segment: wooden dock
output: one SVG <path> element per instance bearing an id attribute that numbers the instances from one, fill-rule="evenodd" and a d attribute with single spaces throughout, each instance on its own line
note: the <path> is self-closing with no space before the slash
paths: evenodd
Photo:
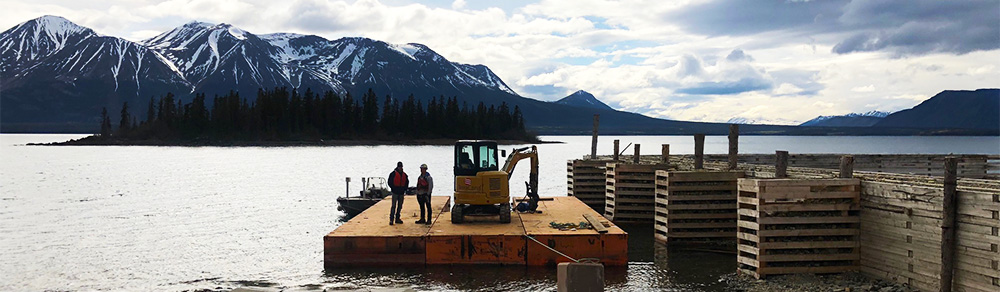
<path id="1" fill-rule="evenodd" d="M 404 224 L 388 225 L 388 213 L 392 202 L 388 199 L 379 202 L 324 237 L 324 266 L 328 269 L 339 267 L 462 264 L 529 265 L 533 266 L 552 265 L 570 260 L 557 254 L 531 238 L 543 243 L 547 246 L 576 259 L 597 258 L 605 265 L 622 266 L 627 263 L 627 234 L 608 220 L 601 220 L 607 231 L 599 232 L 594 229 L 568 230 L 558 230 L 549 226 L 549 222 L 568 223 L 586 222 L 584 214 L 603 219 L 599 214 L 574 197 L 558 197 L 540 201 L 537 214 L 514 214 L 509 225 L 468 215 L 466 224 L 452 224 L 447 209 L 450 197 L 436 196 L 431 199 L 435 219 L 431 225 L 415 224 L 419 217 L 419 208 L 414 197 L 407 197 L 402 211 Z"/>

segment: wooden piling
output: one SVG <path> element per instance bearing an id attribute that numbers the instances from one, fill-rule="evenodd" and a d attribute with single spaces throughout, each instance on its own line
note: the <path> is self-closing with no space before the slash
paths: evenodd
<path id="1" fill-rule="evenodd" d="M 788 156 L 788 151 L 776 150 L 776 163 L 775 178 L 787 178 Z"/>
<path id="2" fill-rule="evenodd" d="M 613 149 L 614 153 L 613 154 L 613 159 L 614 161 L 618 161 L 619 160 L 620 142 L 618 139 L 615 139 L 613 143 L 614 144 Z"/>
<path id="3" fill-rule="evenodd" d="M 640 163 L 640 144 L 635 144 L 634 151 L 633 159 L 633 163 L 638 164 Z"/>
<path id="4" fill-rule="evenodd" d="M 954 273 L 955 243 L 955 227 L 957 212 L 957 165 L 958 159 L 955 157 L 947 157 L 945 160 L 945 169 L 943 186 L 944 191 L 942 227 L 941 260 L 940 283 L 939 292 L 951 292 Z"/>
<path id="5" fill-rule="evenodd" d="M 598 138 L 599 118 L 600 114 L 594 114 L 593 123 L 592 140 L 591 159 L 597 159 L 597 146 Z"/>
<path id="6" fill-rule="evenodd" d="M 734 170 L 737 168 L 738 156 L 738 143 L 739 129 L 739 125 L 735 124 L 731 124 L 729 128 L 729 145 L 728 168 L 730 170 Z"/>
<path id="7" fill-rule="evenodd" d="M 669 152 L 670 154 L 669 148 L 669 144 L 662 144 L 661 147 L 661 163 L 665 164 L 669 164 Z"/>
<path id="8" fill-rule="evenodd" d="M 841 158 L 840 171 L 839 178 L 853 178 L 854 159 L 854 155 L 844 155 Z"/>
<path id="9" fill-rule="evenodd" d="M 694 134 L 695 146 L 695 159 L 694 164 L 695 162 L 694 169 L 703 169 L 704 163 L 703 165 L 704 153 L 705 134 Z"/>

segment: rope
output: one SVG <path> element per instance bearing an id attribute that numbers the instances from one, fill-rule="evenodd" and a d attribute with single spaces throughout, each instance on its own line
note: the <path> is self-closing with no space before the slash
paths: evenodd
<path id="1" fill-rule="evenodd" d="M 528 235 L 524 236 L 537 243 L 554 252 L 573 261 L 574 262 L 580 262 L 580 261 L 560 252 L 539 241 Z"/>

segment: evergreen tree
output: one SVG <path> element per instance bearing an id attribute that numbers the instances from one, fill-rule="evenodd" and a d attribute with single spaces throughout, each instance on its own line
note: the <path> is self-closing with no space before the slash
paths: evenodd
<path id="1" fill-rule="evenodd" d="M 103 109 L 102 107 L 101 120 L 101 124 L 100 135 L 103 137 L 110 137 L 111 133 L 112 126 L 111 123 L 106 107 L 104 107 Z"/>
<path id="2" fill-rule="evenodd" d="M 119 130 L 118 130 L 120 134 L 124 134 L 130 130 L 132 126 L 131 125 L 132 118 L 128 111 L 128 101 L 124 102 L 120 113 L 121 115 L 119 126 Z"/>

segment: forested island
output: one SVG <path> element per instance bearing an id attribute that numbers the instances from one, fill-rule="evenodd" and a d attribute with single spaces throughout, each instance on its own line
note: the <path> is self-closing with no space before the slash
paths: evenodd
<path id="1" fill-rule="evenodd" d="M 412 95 L 403 100 L 398 100 L 387 95 L 381 101 L 371 88 L 357 101 L 348 93 L 342 97 L 331 91 L 319 94 L 307 89 L 303 92 L 281 88 L 270 90 L 258 90 L 256 101 L 250 101 L 233 92 L 207 100 L 204 94 L 198 94 L 189 102 L 185 103 L 170 92 L 159 98 L 151 98 L 145 112 L 145 120 L 139 121 L 125 101 L 115 126 L 106 108 L 102 110 L 100 133 L 80 139 L 52 144 L 57 145 L 217 145 L 352 145 L 375 144 L 450 144 L 459 139 L 485 139 L 505 141 L 511 143 L 538 143 L 537 136 L 526 131 L 521 110 L 516 105 L 512 110 L 506 103 L 488 106 L 481 102 L 473 109 L 465 102 L 460 105 L 457 97 L 435 97 L 425 106 Z"/>

